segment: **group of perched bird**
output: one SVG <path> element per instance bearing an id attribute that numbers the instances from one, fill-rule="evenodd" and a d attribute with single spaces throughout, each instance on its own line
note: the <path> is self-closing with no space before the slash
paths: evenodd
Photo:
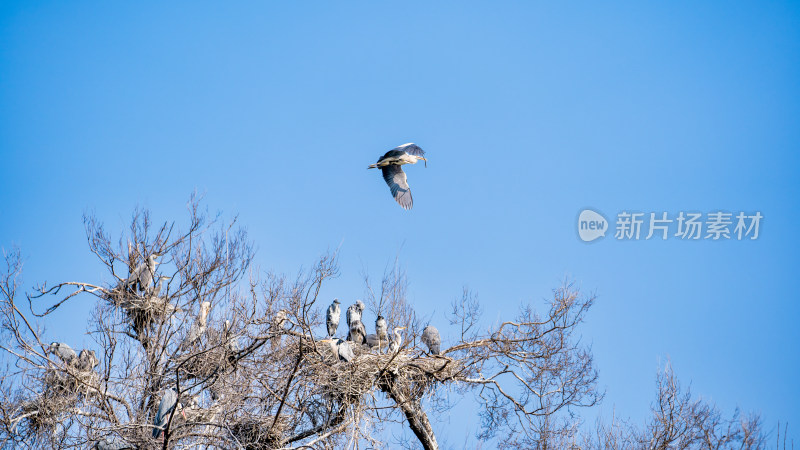
<path id="1" fill-rule="evenodd" d="M 67 343 L 54 342 L 49 345 L 49 352 L 57 356 L 65 365 L 73 367 L 81 371 L 92 371 L 99 363 L 99 361 L 94 350 L 82 349 L 78 355 Z"/>
<path id="2" fill-rule="evenodd" d="M 367 334 L 362 319 L 365 306 L 360 299 L 346 309 L 346 318 L 348 333 L 346 340 L 334 338 L 340 322 L 341 312 L 341 306 L 338 299 L 334 299 L 333 303 L 329 306 L 326 312 L 326 324 L 328 335 L 326 341 L 330 343 L 332 348 L 341 360 L 349 362 L 353 359 L 351 344 L 366 345 L 370 348 L 377 347 L 379 354 L 384 344 L 388 346 L 389 353 L 396 353 L 401 349 L 403 339 L 400 332 L 408 327 L 403 326 L 394 328 L 392 337 L 388 333 L 388 325 L 383 315 L 378 315 L 375 322 L 375 334 Z M 423 331 L 422 340 L 428 347 L 430 354 L 439 355 L 441 341 L 439 333 L 435 327 L 428 325 Z"/>

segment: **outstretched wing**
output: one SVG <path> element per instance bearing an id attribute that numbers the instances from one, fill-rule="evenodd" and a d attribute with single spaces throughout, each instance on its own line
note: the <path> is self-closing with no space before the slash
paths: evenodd
<path id="1" fill-rule="evenodd" d="M 406 143 L 395 148 L 391 151 L 400 151 L 405 152 L 411 155 L 418 156 L 424 156 L 425 153 L 420 147 L 413 143 Z"/>
<path id="2" fill-rule="evenodd" d="M 407 178 L 400 165 L 389 165 L 382 168 L 383 177 L 385 181 L 390 188 L 393 196 L 400 206 L 407 210 L 411 209 L 413 205 L 413 201 L 409 186 L 407 182 Z"/>

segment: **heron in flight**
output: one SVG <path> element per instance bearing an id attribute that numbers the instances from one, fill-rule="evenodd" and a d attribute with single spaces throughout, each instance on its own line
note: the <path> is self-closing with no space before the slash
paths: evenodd
<path id="1" fill-rule="evenodd" d="M 390 188 L 392 195 L 402 208 L 407 210 L 411 209 L 413 205 L 413 201 L 406 175 L 403 171 L 401 166 L 405 164 L 414 164 L 421 160 L 425 161 L 425 166 L 427 161 L 424 156 L 425 152 L 420 147 L 413 143 L 406 143 L 391 150 L 379 158 L 378 162 L 367 167 L 368 169 L 377 168 L 381 169 L 385 181 Z"/>

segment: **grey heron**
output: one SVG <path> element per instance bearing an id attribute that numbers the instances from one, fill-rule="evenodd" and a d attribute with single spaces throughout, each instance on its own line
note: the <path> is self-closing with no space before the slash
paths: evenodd
<path id="1" fill-rule="evenodd" d="M 118 436 L 109 436 L 95 443 L 94 449 L 99 450 L 132 450 L 136 448 L 134 445 L 126 441 Z"/>
<path id="2" fill-rule="evenodd" d="M 275 327 L 285 329 L 287 324 L 291 325 L 291 322 L 289 320 L 289 311 L 281 309 L 277 312 L 274 319 L 274 323 Z"/>
<path id="3" fill-rule="evenodd" d="M 153 253 L 147 258 L 145 262 L 137 266 L 130 274 L 127 280 L 126 284 L 129 288 L 134 289 L 138 287 L 139 291 L 144 292 L 148 292 L 153 281 L 153 277 L 155 272 L 155 266 L 160 263 L 156 260 L 160 255 L 156 253 Z"/>
<path id="4" fill-rule="evenodd" d="M 156 414 L 154 420 L 153 437 L 158 438 L 165 427 L 172 411 L 177 406 L 179 412 L 185 417 L 182 406 L 178 401 L 178 397 L 177 392 L 171 388 L 165 391 L 161 400 Z"/>
<path id="5" fill-rule="evenodd" d="M 239 340 L 238 336 L 231 336 L 232 321 L 225 319 L 223 326 L 223 335 L 227 342 L 227 348 L 229 352 L 234 353 L 238 353 L 242 348 L 241 344 Z"/>
<path id="6" fill-rule="evenodd" d="M 434 355 L 440 355 L 440 348 L 441 340 L 440 335 L 438 331 L 434 326 L 429 325 L 424 328 L 421 339 L 426 345 L 429 349 L 430 353 Z"/>
<path id="7" fill-rule="evenodd" d="M 76 368 L 82 371 L 87 372 L 93 370 L 98 364 L 99 366 L 99 361 L 94 350 L 89 350 L 83 349 L 79 354 L 77 359 Z"/>
<path id="8" fill-rule="evenodd" d="M 407 210 L 411 209 L 413 205 L 413 201 L 406 175 L 402 169 L 402 165 L 407 164 L 415 164 L 420 160 L 427 161 L 424 156 L 425 152 L 420 147 L 413 143 L 406 143 L 391 150 L 379 158 L 378 162 L 367 167 L 368 169 L 379 168 L 382 170 L 383 178 L 389 187 L 394 198 L 402 208 Z"/>
<path id="9" fill-rule="evenodd" d="M 365 344 L 366 330 L 363 324 L 360 320 L 354 320 L 350 326 L 350 332 L 347 339 L 358 344 Z"/>
<path id="10" fill-rule="evenodd" d="M 329 345 L 331 351 L 334 357 L 338 357 L 339 360 L 346 362 L 351 362 L 354 358 L 354 354 L 350 342 L 337 338 L 327 338 L 320 341 L 325 343 Z"/>
<path id="11" fill-rule="evenodd" d="M 338 299 L 334 299 L 333 303 L 328 307 L 326 314 L 326 323 L 328 334 L 328 336 L 334 336 L 338 327 L 340 320 L 340 315 L 341 311 L 340 307 L 340 303 Z"/>
<path id="12" fill-rule="evenodd" d="M 346 319 L 348 327 L 350 326 L 353 321 L 358 320 L 360 321 L 362 315 L 365 308 L 364 304 L 361 300 L 357 300 L 355 304 L 351 305 L 346 311 Z"/>
<path id="13" fill-rule="evenodd" d="M 50 344 L 49 351 L 59 357 L 61 361 L 68 364 L 77 358 L 77 354 L 71 347 L 64 343 L 54 342 Z"/>
<path id="14" fill-rule="evenodd" d="M 394 339 L 390 342 L 389 347 L 389 353 L 397 353 L 400 349 L 402 345 L 403 338 L 399 331 L 406 329 L 408 327 L 395 327 L 394 330 Z"/>
<path id="15" fill-rule="evenodd" d="M 355 357 L 350 342 L 340 339 L 337 340 L 338 355 L 340 359 L 345 362 L 351 362 Z"/>
<path id="16" fill-rule="evenodd" d="M 164 283 L 168 280 L 172 279 L 171 278 L 167 276 L 160 276 L 158 279 L 158 283 L 154 289 L 152 293 L 153 298 L 154 297 L 158 296 L 164 287 Z"/>
<path id="17" fill-rule="evenodd" d="M 195 322 L 190 329 L 180 348 L 184 350 L 196 343 L 205 333 L 207 326 L 207 318 L 211 307 L 211 303 L 207 301 L 201 303 L 200 310 Z"/>
<path id="18" fill-rule="evenodd" d="M 367 334 L 365 338 L 366 343 L 370 348 L 377 347 L 380 343 L 379 339 L 377 334 Z"/>
<path id="19" fill-rule="evenodd" d="M 378 316 L 375 322 L 376 335 L 378 342 L 379 349 L 380 351 L 380 346 L 382 342 L 388 342 L 388 326 L 383 316 L 379 315 Z"/>
<path id="20" fill-rule="evenodd" d="M 283 309 L 278 311 L 273 319 L 273 326 L 275 329 L 274 335 L 270 340 L 270 344 L 273 351 L 277 349 L 281 345 L 282 335 L 281 330 L 287 329 L 286 328 L 287 323 L 291 328 L 291 322 L 289 319 L 289 312 Z"/>

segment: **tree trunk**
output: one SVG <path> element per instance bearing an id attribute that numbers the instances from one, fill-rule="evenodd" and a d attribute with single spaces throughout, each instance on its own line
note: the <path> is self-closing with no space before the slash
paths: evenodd
<path id="1" fill-rule="evenodd" d="M 410 396 L 396 388 L 392 381 L 387 380 L 381 387 L 383 391 L 388 393 L 390 397 L 402 410 L 409 424 L 409 426 L 419 440 L 425 450 L 438 450 L 438 445 L 433 430 L 426 413 L 422 408 L 419 399 Z"/>

